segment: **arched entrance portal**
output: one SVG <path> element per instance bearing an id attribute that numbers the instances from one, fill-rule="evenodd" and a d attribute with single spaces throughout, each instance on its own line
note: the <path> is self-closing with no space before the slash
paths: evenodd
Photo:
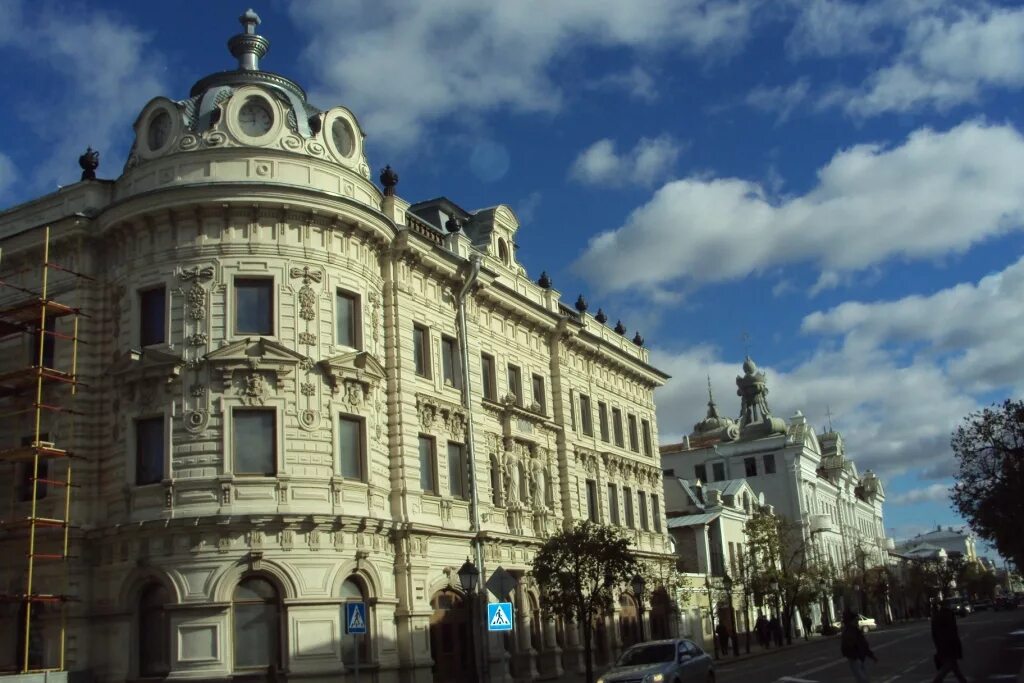
<path id="1" fill-rule="evenodd" d="M 476 680 L 473 643 L 471 625 L 471 614 L 464 597 L 450 590 L 442 590 L 435 594 L 431 601 L 433 612 L 430 622 L 430 632 L 431 654 L 434 661 L 433 678 L 436 683 L 469 683 Z"/>
<path id="2" fill-rule="evenodd" d="M 620 610 L 619 614 L 620 638 L 623 649 L 638 642 L 639 638 L 639 633 L 638 610 L 637 605 L 632 595 L 624 593 L 620 596 L 619 602 Z"/>
<path id="3" fill-rule="evenodd" d="M 667 639 L 673 637 L 670 626 L 671 618 L 671 602 L 667 593 L 662 587 L 652 593 L 650 603 L 650 620 L 651 640 Z"/>

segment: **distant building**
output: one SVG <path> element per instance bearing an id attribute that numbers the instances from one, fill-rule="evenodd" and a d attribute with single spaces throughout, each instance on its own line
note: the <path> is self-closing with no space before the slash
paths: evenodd
<path id="1" fill-rule="evenodd" d="M 917 535 L 912 538 L 900 542 L 895 545 L 895 551 L 904 554 L 910 554 L 923 548 L 942 548 L 947 554 L 958 553 L 970 562 L 977 562 L 978 558 L 976 550 L 976 537 L 965 527 L 955 528 L 951 526 L 944 528 L 940 524 L 934 530 Z"/>
<path id="2" fill-rule="evenodd" d="M 807 558 L 829 563 L 838 571 L 886 564 L 891 541 L 885 537 L 883 510 L 885 495 L 881 480 L 869 470 L 860 475 L 854 462 L 847 457 L 841 435 L 830 429 L 818 435 L 799 411 L 787 421 L 771 415 L 767 401 L 768 388 L 765 375 L 748 356 L 743 365 L 743 374 L 735 379 L 742 406 L 737 421 L 720 415 L 710 389 L 707 415 L 683 442 L 661 446 L 663 467 L 674 470 L 674 475 L 715 487 L 722 482 L 741 479 L 781 516 L 801 523 Z"/>

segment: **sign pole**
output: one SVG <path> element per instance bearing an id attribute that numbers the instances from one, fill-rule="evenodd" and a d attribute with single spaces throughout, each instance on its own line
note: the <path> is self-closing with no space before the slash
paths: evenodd
<path id="1" fill-rule="evenodd" d="M 355 655 L 354 659 L 355 679 L 355 683 L 359 683 L 360 677 L 359 652 L 360 650 L 360 636 L 357 634 L 353 635 L 355 643 Z"/>

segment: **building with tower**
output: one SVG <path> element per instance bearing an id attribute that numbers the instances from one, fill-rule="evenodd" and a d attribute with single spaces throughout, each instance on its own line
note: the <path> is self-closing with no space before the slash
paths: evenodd
<path id="1" fill-rule="evenodd" d="M 706 416 L 681 443 L 661 446 L 663 468 L 673 477 L 720 486 L 719 482 L 742 479 L 778 515 L 799 524 L 805 559 L 816 564 L 831 567 L 837 575 L 849 574 L 887 563 L 892 540 L 886 537 L 883 510 L 885 495 L 881 481 L 870 469 L 860 474 L 854 461 L 847 456 L 841 435 L 830 428 L 817 434 L 800 411 L 787 420 L 773 416 L 769 408 L 767 377 L 748 356 L 743 365 L 743 374 L 736 377 L 737 393 L 741 400 L 738 420 L 722 416 L 710 391 Z"/>
<path id="2" fill-rule="evenodd" d="M 642 339 L 589 314 L 583 298 L 567 307 L 545 274 L 533 282 L 515 254 L 517 217 L 505 204 L 468 212 L 446 197 L 411 204 L 397 193 L 398 173 L 386 167 L 374 184 L 359 121 L 346 107 L 318 109 L 295 80 L 261 69 L 270 41 L 257 33 L 259 18 L 250 10 L 240 18 L 244 31 L 228 41 L 238 67 L 199 79 L 184 100 L 157 96 L 134 119 L 135 142 L 118 178 L 96 180 L 97 154 L 83 155 L 83 180 L 0 213 L 3 281 L 0 309 L 11 312 L 26 295 L 43 311 L 59 298 L 81 323 L 72 330 L 69 317 L 10 319 L 0 346 L 0 396 L 12 406 L 62 371 L 79 391 L 74 409 L 42 414 L 38 426 L 24 414 L 0 424 L 3 448 L 28 453 L 25 462 L 1 465 L 18 485 L 0 490 L 0 506 L 32 529 L 6 523 L 0 530 L 0 587 L 11 601 L 0 621 L 0 668 L 87 670 L 102 682 L 158 678 L 186 680 L 348 680 L 357 654 L 367 681 L 531 680 L 581 668 L 578 627 L 544 610 L 537 588 L 524 577 L 538 546 L 550 533 L 584 519 L 622 526 L 644 558 L 665 558 L 667 548 L 653 390 L 668 378 L 650 364 Z M 487 639 L 485 662 L 475 665 L 472 599 L 459 580 L 468 559 L 484 579 L 500 565 L 514 577 L 514 633 Z M 640 605 L 625 591 L 599 628 L 607 658 L 629 641 Z M 56 564 L 25 567 L 46 519 L 68 546 Z M 62 596 L 25 614 L 15 607 L 41 599 L 25 577 L 37 575 Z M 365 603 L 366 636 L 345 635 L 347 602 Z M 9 370 L 32 354 L 34 384 L 6 382 Z M 38 265 L 54 261 L 65 265 L 38 291 Z M 73 465 L 76 488 L 54 488 Z M 57 388 L 49 405 L 60 409 L 70 390 Z"/>

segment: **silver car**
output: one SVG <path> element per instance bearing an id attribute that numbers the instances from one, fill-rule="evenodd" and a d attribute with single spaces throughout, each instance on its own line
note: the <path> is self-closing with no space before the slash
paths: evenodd
<path id="1" fill-rule="evenodd" d="M 647 642 L 632 646 L 624 652 L 614 666 L 597 680 L 597 683 L 713 683 L 715 678 L 712 658 L 693 642 L 685 639 L 674 639 Z"/>

